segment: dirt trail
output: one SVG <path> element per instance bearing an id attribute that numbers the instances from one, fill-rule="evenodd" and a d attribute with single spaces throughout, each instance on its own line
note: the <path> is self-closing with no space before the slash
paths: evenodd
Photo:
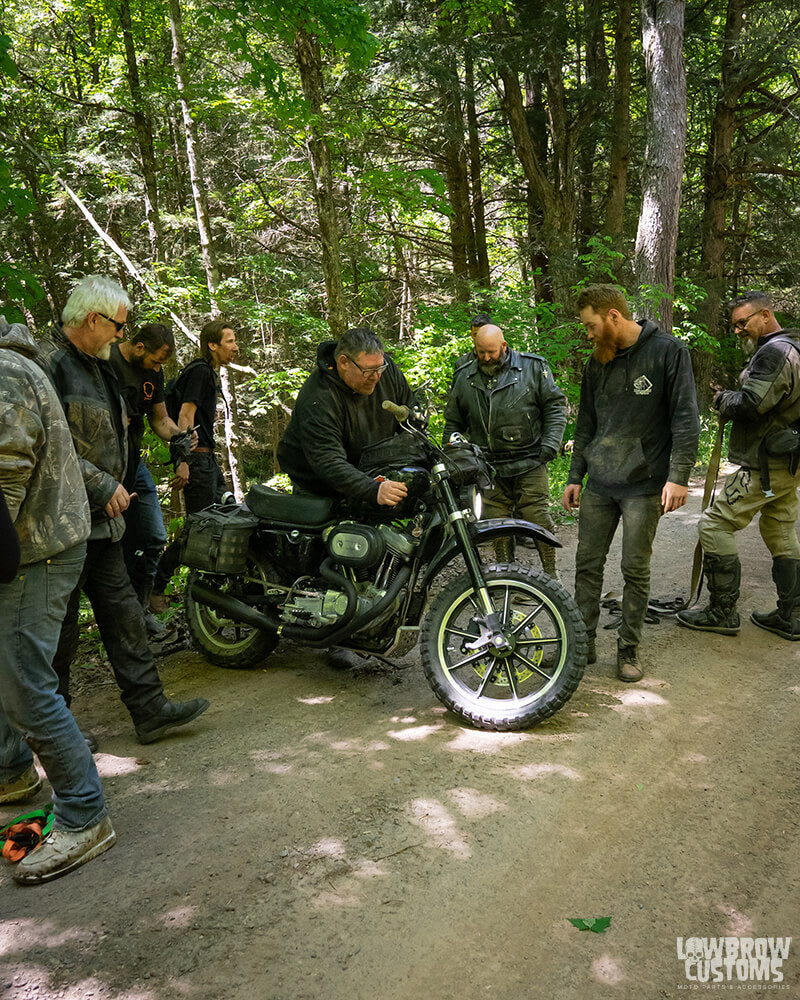
<path id="1" fill-rule="evenodd" d="M 243 673 L 218 670 L 188 651 L 168 658 L 161 668 L 168 692 L 176 697 L 205 693 L 213 707 L 186 731 L 150 747 L 140 747 L 112 684 L 84 694 L 73 705 L 80 722 L 97 730 L 103 743 L 98 758 L 119 839 L 114 850 L 70 876 L 43 887 L 20 889 L 0 867 L 0 994 L 18 1000 L 69 998 L 248 1000 L 476 1000 L 480 998 L 659 998 L 722 990 L 687 981 L 675 939 L 728 935 L 793 937 L 782 984 L 730 983 L 730 991 L 800 997 L 800 941 L 797 755 L 800 649 L 745 622 L 737 639 L 689 633 L 667 620 L 645 628 L 645 681 L 630 687 L 614 679 L 614 632 L 600 632 L 599 657 L 566 709 L 538 729 L 521 734 L 494 734 L 465 729 L 439 705 L 424 682 L 415 650 L 398 673 L 335 674 L 316 653 L 282 645 L 260 670 Z M 699 505 L 697 490 L 688 509 L 663 519 L 655 546 L 653 597 L 672 598 L 686 589 Z M 774 603 L 769 558 L 754 526 L 742 537 L 742 614 Z M 562 530 L 564 578 L 571 587 L 575 526 Z M 602 935 L 575 929 L 568 917 L 611 917 Z M 620 588 L 617 544 L 605 581 L 608 589 Z M 0 824 L 16 813 L 0 807 Z"/>

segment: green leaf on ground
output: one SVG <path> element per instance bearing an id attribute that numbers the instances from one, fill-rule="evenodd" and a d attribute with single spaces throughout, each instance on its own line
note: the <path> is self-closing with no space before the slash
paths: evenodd
<path id="1" fill-rule="evenodd" d="M 580 930 L 588 930 L 597 933 L 603 933 L 610 925 L 611 921 L 611 917 L 601 917 L 597 918 L 568 918 L 569 922 Z"/>

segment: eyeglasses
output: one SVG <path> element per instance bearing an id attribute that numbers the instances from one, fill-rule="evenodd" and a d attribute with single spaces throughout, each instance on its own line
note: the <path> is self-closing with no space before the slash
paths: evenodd
<path id="1" fill-rule="evenodd" d="M 734 331 L 744 330 L 746 328 L 747 324 L 751 318 L 760 312 L 762 310 L 756 310 L 750 314 L 746 317 L 737 321 L 732 324 L 732 327 Z"/>
<path id="2" fill-rule="evenodd" d="M 117 333 L 119 333 L 126 327 L 127 321 L 120 322 L 96 310 L 96 314 L 107 320 L 115 326 Z"/>
<path id="3" fill-rule="evenodd" d="M 388 362 L 384 364 L 374 368 L 364 368 L 353 359 L 348 356 L 346 356 L 351 363 L 355 365 L 364 376 L 381 375 L 389 366 Z"/>

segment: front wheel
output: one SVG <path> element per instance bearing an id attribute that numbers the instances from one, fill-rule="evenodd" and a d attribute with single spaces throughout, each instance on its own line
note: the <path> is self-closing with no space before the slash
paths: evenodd
<path id="1" fill-rule="evenodd" d="M 277 647 L 278 639 L 276 634 L 225 617 L 223 613 L 196 601 L 191 595 L 191 583 L 199 578 L 213 586 L 221 584 L 221 590 L 235 597 L 262 594 L 269 582 L 266 571 L 252 559 L 248 559 L 246 571 L 241 576 L 225 578 L 190 572 L 187 578 L 185 605 L 187 624 L 194 644 L 211 663 L 227 669 L 251 669 L 258 666 Z"/>
<path id="2" fill-rule="evenodd" d="M 472 582 L 466 572 L 455 579 L 437 596 L 423 626 L 421 640 L 421 655 L 425 675 L 435 694 L 452 712 L 481 729 L 510 731 L 528 728 L 558 711 L 576 690 L 585 669 L 587 644 L 584 622 L 574 600 L 559 583 L 535 569 L 517 564 L 490 566 L 484 570 L 487 592 L 505 638 L 504 648 L 498 649 L 492 644 Z"/>

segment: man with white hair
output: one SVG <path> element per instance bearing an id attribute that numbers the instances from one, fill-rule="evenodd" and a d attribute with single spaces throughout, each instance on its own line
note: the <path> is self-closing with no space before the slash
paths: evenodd
<path id="1" fill-rule="evenodd" d="M 90 506 L 91 524 L 86 560 L 77 586 L 70 597 L 53 666 L 60 679 L 59 690 L 69 705 L 69 674 L 78 639 L 78 611 L 82 589 L 89 598 L 105 649 L 141 743 L 152 743 L 174 728 L 189 723 L 208 708 L 209 702 L 201 698 L 182 703 L 167 700 L 148 645 L 143 610 L 131 585 L 124 563 L 121 540 L 125 527 L 122 515 L 131 503 L 131 496 L 123 485 L 127 460 L 127 414 L 113 367 L 108 360 L 113 342 L 119 340 L 125 327 L 130 300 L 124 289 L 108 277 L 90 276 L 83 279 L 69 297 L 62 314 L 62 325 L 55 324 L 40 344 L 40 362 L 48 372 L 59 395 L 76 448 Z"/>

